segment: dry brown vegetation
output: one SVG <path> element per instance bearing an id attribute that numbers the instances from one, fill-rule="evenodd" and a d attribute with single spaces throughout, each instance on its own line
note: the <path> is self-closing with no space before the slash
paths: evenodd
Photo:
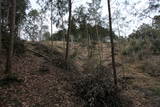
<path id="1" fill-rule="evenodd" d="M 47 48 L 48 43 L 42 43 L 46 45 L 44 45 L 37 43 L 25 43 L 27 48 L 39 53 L 39 54 L 30 51 L 26 51 L 23 56 L 15 56 L 13 62 L 13 77 L 16 77 L 11 81 L 6 79 L 3 73 L 5 56 L 3 55 L 0 56 L 1 67 L 0 94 L 0 103 L 2 107 L 6 107 L 10 106 L 15 107 L 31 107 L 45 107 L 43 106 L 52 107 L 82 107 L 86 105 L 96 107 L 102 106 L 113 107 L 112 103 L 113 104 L 117 104 L 117 107 L 121 106 L 146 107 L 159 107 L 160 97 L 160 84 L 159 71 L 158 73 L 159 68 L 155 70 L 155 66 L 160 67 L 156 64 L 159 63 L 158 56 L 154 56 L 144 60 L 131 61 L 124 56 L 119 54 L 119 50 L 117 47 L 116 58 L 116 65 L 118 69 L 119 93 L 118 95 L 114 94 L 114 90 L 112 90 L 112 82 L 113 84 L 111 69 L 110 48 L 106 44 L 102 44 L 103 48 L 103 53 L 102 66 L 99 65 L 99 61 L 97 56 L 98 52 L 95 50 L 93 58 L 88 58 L 87 53 L 87 48 L 83 47 L 79 44 L 73 45 L 70 54 L 71 66 L 74 66 L 70 72 L 66 72 L 63 68 L 64 62 L 64 50 L 62 42 L 56 42 L 54 49 Z M 149 60 L 154 60 L 155 62 L 150 65 Z M 154 74 L 150 74 L 150 70 L 155 71 Z M 45 57 L 38 55 L 40 54 L 44 55 Z"/>

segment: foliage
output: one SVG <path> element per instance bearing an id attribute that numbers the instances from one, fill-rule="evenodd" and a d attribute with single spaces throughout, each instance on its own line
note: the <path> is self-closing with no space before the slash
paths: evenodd
<path id="1" fill-rule="evenodd" d="M 137 31 L 136 31 L 130 35 L 129 34 L 129 38 L 126 44 L 125 43 L 125 47 L 122 52 L 123 55 L 133 55 L 131 56 L 137 55 L 142 57 L 144 55 L 151 54 L 149 53 L 158 54 L 160 53 L 160 37 L 159 26 L 158 28 L 159 24 L 159 21 L 158 16 L 155 16 L 153 19 L 153 24 L 152 26 L 145 24 L 144 24 L 139 27 Z"/>
<path id="2" fill-rule="evenodd" d="M 140 56 L 145 54 L 144 51 L 146 48 L 146 43 L 147 45 L 146 41 L 142 40 L 134 39 L 132 39 L 127 42 L 127 46 L 122 50 L 122 54 L 125 55 L 133 56 L 137 55 Z"/>
<path id="3" fill-rule="evenodd" d="M 97 38 L 96 31 L 96 26 L 93 26 L 93 27 L 89 24 L 85 25 L 88 27 L 88 33 L 90 36 L 92 41 L 98 41 L 98 37 L 102 42 L 105 42 L 105 38 L 108 37 L 109 37 L 109 31 L 108 29 L 101 26 L 97 26 L 97 27 L 99 30 L 99 35 Z M 73 23 L 71 23 L 72 25 L 71 29 L 72 27 L 71 35 L 73 36 L 73 40 L 77 42 L 81 42 L 81 40 L 84 44 L 83 40 L 84 41 L 88 40 L 87 39 L 87 32 L 83 31 L 86 30 L 80 27 L 77 27 L 75 23 L 71 22 Z M 53 40 L 63 40 L 63 39 L 65 35 L 66 30 L 59 30 L 59 31 L 53 34 L 52 37 L 53 35 Z M 117 37 L 114 33 L 113 31 L 113 34 L 114 38 L 118 38 Z"/>
<path id="4" fill-rule="evenodd" d="M 30 6 L 30 1 L 28 0 L 17 0 L 17 4 L 16 11 L 17 9 L 16 16 L 16 25 L 20 26 L 21 25 L 22 25 L 24 21 L 27 14 L 26 15 L 26 11 Z"/>
<path id="5" fill-rule="evenodd" d="M 152 41 L 151 50 L 152 50 L 154 54 L 159 54 L 160 52 L 160 39 L 159 39 Z"/>
<path id="6" fill-rule="evenodd" d="M 76 91 L 75 94 L 79 96 L 81 98 L 86 102 L 86 107 L 118 107 L 122 107 L 122 105 L 120 97 L 118 94 L 120 91 L 118 91 L 114 90 L 112 78 L 111 80 L 111 73 L 108 71 L 103 71 L 101 72 L 95 72 L 85 76 L 81 78 L 74 82 L 74 87 Z"/>
<path id="7" fill-rule="evenodd" d="M 3 86 L 9 86 L 11 84 L 15 83 L 19 83 L 23 82 L 23 80 L 19 78 L 18 78 L 17 74 L 13 73 L 1 79 L 0 80 L 0 87 Z"/>
<path id="8" fill-rule="evenodd" d="M 151 76 L 156 77 L 160 77 L 160 70 L 159 63 L 160 65 L 159 57 L 158 56 L 152 57 L 148 58 L 148 61 L 146 58 L 145 61 L 141 66 L 142 67 L 140 67 L 143 72 L 147 73 Z"/>
<path id="9" fill-rule="evenodd" d="M 92 0 L 90 4 L 89 1 L 87 4 L 89 8 L 88 9 L 88 14 L 89 18 L 87 19 L 92 23 L 90 24 L 97 25 L 101 25 L 101 21 L 102 22 L 100 18 L 101 18 L 101 11 L 102 7 L 100 6 L 101 2 L 101 0 Z"/>
<path id="10" fill-rule="evenodd" d="M 24 41 L 20 39 L 20 38 L 16 36 L 14 39 L 14 50 L 13 51 L 15 55 L 20 56 L 18 55 L 22 55 L 26 52 L 25 51 Z M 2 33 L 6 35 L 4 36 L 2 36 L 2 44 L 3 48 L 7 50 L 9 48 L 9 44 L 10 36 L 8 33 Z"/>
<path id="11" fill-rule="evenodd" d="M 48 40 L 46 41 L 50 40 L 51 36 L 50 38 L 50 32 L 46 32 L 43 34 L 44 40 Z"/>
<path id="12" fill-rule="evenodd" d="M 38 40 L 38 35 L 39 31 L 38 33 L 39 29 L 38 23 L 39 19 L 39 12 L 36 10 L 32 10 L 28 13 L 27 18 L 24 26 L 24 30 L 25 34 L 29 40 L 35 41 Z"/>
<path id="13" fill-rule="evenodd" d="M 75 24 L 79 27 L 78 28 L 77 32 L 79 33 L 76 38 L 77 41 L 79 41 L 85 38 L 87 38 L 87 30 L 89 26 L 87 25 L 87 21 L 88 17 L 86 11 L 86 7 L 85 7 L 82 5 L 81 5 L 74 10 L 74 15 L 73 16 L 75 20 Z M 79 36 L 80 34 L 80 38 Z"/>
<path id="14" fill-rule="evenodd" d="M 160 88 L 158 86 L 157 88 L 153 88 L 149 89 L 155 94 L 153 95 L 160 96 Z"/>
<path id="15" fill-rule="evenodd" d="M 153 18 L 153 27 L 157 28 L 155 29 L 160 29 L 160 15 L 156 16 Z"/>
<path id="16" fill-rule="evenodd" d="M 66 14 L 68 11 L 68 1 L 66 0 L 37 0 L 37 3 L 40 5 L 41 9 L 45 11 L 50 10 L 53 16 L 51 16 L 51 19 L 53 23 L 51 23 L 56 25 L 56 27 L 63 29 L 64 29 L 64 24 L 63 26 L 64 20 L 66 18 L 63 18 Z M 51 6 L 52 4 L 52 8 L 51 10 Z"/>
<path id="17" fill-rule="evenodd" d="M 67 31 L 63 30 L 59 30 L 59 31 L 51 35 L 50 40 L 54 40 L 61 41 L 64 39 L 65 33 Z"/>
<path id="18" fill-rule="evenodd" d="M 15 31 L 17 35 L 18 29 L 18 27 L 23 24 L 23 23 L 25 19 L 26 14 L 26 10 L 29 8 L 30 4 L 29 0 L 17 0 L 16 13 L 16 31 Z M 8 13 L 8 10 L 9 2 L 5 0 L 2 2 L 2 9 L 1 7 L 2 15 L 1 19 L 2 21 L 2 31 L 8 32 L 6 31 L 10 30 L 8 28 L 8 23 L 7 25 L 8 20 L 7 22 L 8 18 L 8 15 L 7 17 Z"/>

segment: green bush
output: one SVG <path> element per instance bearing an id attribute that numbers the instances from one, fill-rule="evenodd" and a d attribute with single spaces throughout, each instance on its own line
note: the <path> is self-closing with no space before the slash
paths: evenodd
<path id="1" fill-rule="evenodd" d="M 160 52 L 160 39 L 159 39 L 152 41 L 152 44 L 151 49 L 154 54 L 159 54 Z"/>
<path id="2" fill-rule="evenodd" d="M 153 92 L 154 95 L 159 96 L 160 96 L 160 86 L 159 88 L 157 87 L 158 88 L 153 88 L 149 89 Z"/>
<path id="3" fill-rule="evenodd" d="M 133 39 L 129 41 L 127 46 L 122 50 L 122 54 L 125 55 L 131 55 L 131 56 L 138 53 L 141 54 L 143 54 L 143 50 L 146 48 L 146 44 L 147 44 L 145 41 L 136 39 Z"/>
<path id="4" fill-rule="evenodd" d="M 147 73 L 151 76 L 156 77 L 160 77 L 160 68 L 159 64 L 160 66 L 160 60 L 159 62 L 158 57 L 156 61 L 156 59 L 151 59 L 148 61 L 149 60 L 144 60 L 146 61 L 142 64 L 141 68 L 143 72 Z"/>
<path id="5" fill-rule="evenodd" d="M 95 72 L 90 74 L 86 76 L 81 77 L 81 78 L 74 82 L 74 86 L 73 84 L 75 90 L 75 94 L 82 99 L 85 103 L 84 107 L 122 107 L 122 100 L 120 96 L 119 97 L 120 90 L 121 89 L 117 89 L 118 91 L 115 90 L 112 77 L 110 71 L 105 71 L 107 72 Z"/>

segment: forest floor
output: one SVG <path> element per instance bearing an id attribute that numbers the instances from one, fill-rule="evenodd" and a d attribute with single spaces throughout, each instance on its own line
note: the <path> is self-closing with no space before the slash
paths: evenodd
<path id="1" fill-rule="evenodd" d="M 12 63 L 13 65 L 12 71 L 15 76 L 21 81 L 11 81 L 6 84 L 6 80 L 2 79 L 6 76 L 3 74 L 5 62 L 5 56 L 3 55 L 0 56 L 0 100 L 0 107 L 83 107 L 84 102 L 78 97 L 74 94 L 74 89 L 72 85 L 73 81 L 78 80 L 80 76 L 88 75 L 86 74 L 96 68 L 96 65 L 99 60 L 98 52 L 95 52 L 97 57 L 91 58 L 93 59 L 88 59 L 87 53 L 87 49 L 82 46 L 76 44 L 73 46 L 71 46 L 70 55 L 74 65 L 75 66 L 71 72 L 68 72 L 63 69 L 64 63 L 64 50 L 62 42 L 58 42 L 54 44 L 54 46 L 52 55 L 50 54 L 50 50 L 46 50 L 44 45 L 37 46 L 37 45 L 33 43 L 26 43 L 26 47 L 33 51 L 28 51 L 22 56 L 15 56 Z M 147 72 L 142 71 L 143 66 L 146 66 L 144 60 L 138 61 L 127 61 L 125 57 L 118 54 L 119 50 L 116 50 L 117 55 L 116 56 L 116 63 L 118 75 L 119 79 L 122 84 L 122 94 L 128 97 L 132 102 L 131 106 L 136 107 L 160 107 L 160 76 L 155 76 L 151 75 Z M 111 56 L 110 47 L 103 43 L 103 51 L 101 55 L 102 60 L 102 64 L 110 69 L 111 69 Z M 160 59 L 160 56 L 156 56 L 149 59 L 151 60 Z M 50 59 L 55 60 L 53 64 L 49 61 Z M 44 55 L 44 57 L 38 54 Z"/>

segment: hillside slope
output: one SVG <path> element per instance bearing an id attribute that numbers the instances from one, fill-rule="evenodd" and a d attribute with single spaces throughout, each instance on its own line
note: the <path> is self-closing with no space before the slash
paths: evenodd
<path id="1" fill-rule="evenodd" d="M 63 50 L 63 46 L 57 43 L 53 49 L 49 48 L 45 45 L 37 43 L 30 43 L 28 42 L 25 44 L 26 48 L 26 52 L 21 56 L 15 56 L 12 63 L 13 67 L 12 72 L 14 77 L 20 81 L 15 81 L 14 78 L 10 80 L 5 79 L 5 75 L 3 74 L 5 62 L 5 57 L 2 53 L 0 60 L 1 63 L 0 68 L 0 103 L 1 107 L 82 107 L 85 105 L 86 101 L 75 93 L 78 89 L 78 92 L 83 90 L 91 92 L 91 91 L 84 88 L 86 87 L 90 87 L 95 85 L 100 93 L 98 94 L 103 95 L 99 86 L 104 85 L 101 80 L 103 77 L 107 84 L 113 83 L 107 81 L 108 77 L 112 77 L 111 73 L 111 59 L 110 48 L 103 44 L 103 50 L 102 55 L 103 57 L 102 62 L 104 69 L 99 68 L 104 71 L 104 75 L 102 72 L 98 74 L 98 79 L 96 76 L 95 78 L 96 73 L 91 72 L 97 71 L 96 62 L 99 62 L 98 57 L 95 57 L 91 59 L 87 58 L 86 48 L 82 47 L 79 45 L 75 45 L 75 47 L 72 47 L 70 53 L 72 60 L 70 64 L 71 71 L 66 73 L 65 68 L 65 64 Z M 116 64 L 118 72 L 119 87 L 121 88 L 121 96 L 125 100 L 123 105 L 126 107 L 130 106 L 137 107 L 160 107 L 160 79 L 158 75 L 158 69 L 156 76 L 150 74 L 149 70 L 151 70 L 150 68 L 146 69 L 146 60 L 136 61 L 129 61 L 124 57 L 120 55 L 118 50 L 116 50 Z M 153 56 L 147 60 L 152 60 L 159 59 L 159 56 Z M 73 84 L 77 81 L 78 85 L 76 88 Z M 117 98 L 114 102 L 118 102 Z M 90 82 L 95 81 L 95 84 Z M 102 78 L 99 76 L 103 75 Z M 155 63 L 158 64 L 158 62 Z M 84 85 L 87 84 L 87 86 Z"/>

